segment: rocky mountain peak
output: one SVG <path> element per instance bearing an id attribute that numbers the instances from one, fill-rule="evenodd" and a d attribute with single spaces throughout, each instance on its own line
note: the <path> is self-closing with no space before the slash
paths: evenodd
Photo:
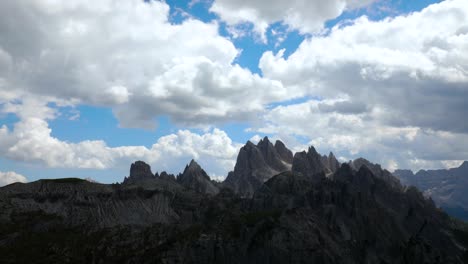
<path id="1" fill-rule="evenodd" d="M 292 164 L 293 158 L 293 153 L 287 148 L 286 147 L 282 141 L 278 140 L 276 140 L 274 147 L 280 156 L 282 160 L 288 163 Z"/>
<path id="2" fill-rule="evenodd" d="M 193 190 L 197 192 L 202 193 L 213 195 L 219 192 L 219 188 L 212 182 L 210 178 L 207 174 L 196 161 L 192 159 L 190 163 L 186 166 L 183 173 L 178 176 L 177 180 L 181 185 L 185 187 Z"/>
<path id="3" fill-rule="evenodd" d="M 267 146 L 272 143 L 270 142 L 268 137 L 266 135 L 264 138 L 259 141 L 257 145 L 258 147 Z"/>
<path id="4" fill-rule="evenodd" d="M 294 155 L 292 167 L 292 171 L 295 172 L 300 173 L 304 176 L 314 181 L 318 181 L 325 176 L 326 171 L 326 167 L 322 164 L 322 158 L 317 152 L 313 146 L 310 146 L 307 152 L 305 151 L 299 152 Z"/>
<path id="5" fill-rule="evenodd" d="M 464 161 L 459 167 L 460 168 L 468 171 L 468 161 Z"/>
<path id="6" fill-rule="evenodd" d="M 337 171 L 340 166 L 340 164 L 333 153 L 331 151 L 328 156 L 324 155 L 321 158 L 322 163 L 326 169 L 326 174 L 329 175 Z"/>
<path id="7" fill-rule="evenodd" d="M 151 171 L 151 166 L 146 163 L 142 161 L 136 161 L 135 163 L 131 164 L 130 171 L 130 177 L 138 177 L 153 176 L 153 174 Z"/>
<path id="8" fill-rule="evenodd" d="M 373 174 L 376 177 L 382 179 L 388 183 L 392 188 L 401 189 L 403 188 L 401 184 L 399 179 L 393 175 L 387 170 L 382 168 L 380 164 L 375 164 L 363 158 L 359 158 L 352 161 L 351 160 L 350 165 L 353 169 L 358 170 L 362 167 L 364 166 L 368 168 Z"/>
<path id="9" fill-rule="evenodd" d="M 152 173 L 150 165 L 142 161 L 137 161 L 131 164 L 129 177 L 125 177 L 123 182 L 127 184 L 132 183 L 136 183 L 136 182 L 155 178 L 155 175 Z"/>
<path id="10" fill-rule="evenodd" d="M 176 179 L 174 175 L 173 174 L 169 174 L 165 171 L 162 171 L 159 176 L 160 179 L 165 180 L 175 181 Z"/>
<path id="11" fill-rule="evenodd" d="M 292 154 L 281 142 L 275 143 L 276 147 L 271 143 L 268 137 L 264 137 L 255 145 L 249 141 L 240 149 L 234 169 L 234 171 L 229 173 L 224 184 L 226 187 L 243 196 L 251 196 L 255 190 L 259 188 L 262 184 L 273 176 L 279 173 L 291 170 Z"/>
<path id="12" fill-rule="evenodd" d="M 199 172 L 203 171 L 204 173 L 204 171 L 198 163 L 193 159 L 192 159 L 188 165 L 187 164 L 183 173 L 184 174 L 188 171 L 195 172 Z"/>

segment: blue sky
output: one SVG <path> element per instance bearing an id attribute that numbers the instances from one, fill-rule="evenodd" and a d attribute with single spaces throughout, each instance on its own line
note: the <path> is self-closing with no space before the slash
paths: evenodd
<path id="1" fill-rule="evenodd" d="M 119 182 L 127 175 L 130 162 L 139 159 L 149 162 L 155 171 L 180 172 L 191 158 L 196 158 L 212 177 L 222 180 L 234 164 L 238 149 L 248 140 L 266 136 L 282 140 L 296 152 L 312 144 L 323 153 L 334 151 L 343 161 L 362 156 L 379 163 L 390 169 L 401 168 L 421 169 L 455 166 L 468 157 L 467 148 L 453 146 L 453 142 L 468 143 L 468 128 L 460 123 L 465 111 L 467 72 L 466 60 L 462 55 L 466 50 L 468 21 L 462 15 L 468 8 L 464 1 L 383 1 L 312 1 L 304 6 L 300 1 L 274 1 L 268 7 L 261 1 L 146 1 L 104 1 L 101 6 L 90 6 L 79 0 L 67 4 L 34 2 L 0 4 L 2 15 L 0 30 L 0 133 L 0 175 L 5 181 L 63 177 L 90 177 L 102 182 Z M 25 25 L 13 28 L 20 21 Z"/>

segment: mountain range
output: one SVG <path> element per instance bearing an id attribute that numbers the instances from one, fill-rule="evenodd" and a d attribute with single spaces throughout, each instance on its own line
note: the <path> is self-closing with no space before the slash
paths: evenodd
<path id="1" fill-rule="evenodd" d="M 281 141 L 272 142 L 266 137 L 256 144 L 249 141 L 240 150 L 234 169 L 223 182 L 213 181 L 195 160 L 190 161 L 181 174 L 174 175 L 163 172 L 153 173 L 151 167 L 143 161 L 132 163 L 128 177 L 118 184 L 102 184 L 74 178 L 35 181 L 30 183 L 16 183 L 0 188 L 0 263 L 270 263 L 468 263 L 468 226 L 463 222 L 450 217 L 414 186 L 406 187 L 406 178 L 399 179 L 380 166 L 361 158 L 341 165 L 333 154 L 321 155 L 312 146 L 306 151 L 293 154 Z"/>
<path id="2" fill-rule="evenodd" d="M 415 186 L 423 192 L 425 196 L 430 197 L 435 201 L 437 205 L 441 207 L 450 214 L 466 221 L 468 221 L 468 197 L 467 193 L 468 187 L 468 161 L 464 161 L 458 168 L 431 170 L 420 170 L 416 173 L 414 173 L 410 170 L 396 170 L 393 174 L 398 177 L 399 177 L 403 184 Z"/>

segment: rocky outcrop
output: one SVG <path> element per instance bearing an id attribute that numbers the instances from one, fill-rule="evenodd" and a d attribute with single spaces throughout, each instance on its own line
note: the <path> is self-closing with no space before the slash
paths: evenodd
<path id="1" fill-rule="evenodd" d="M 174 182 L 176 181 L 176 177 L 172 174 L 169 174 L 165 171 L 163 171 L 159 174 L 159 178 L 163 180 L 170 181 L 174 181 Z"/>
<path id="2" fill-rule="evenodd" d="M 293 172 L 299 173 L 315 182 L 319 181 L 325 177 L 326 168 L 322 162 L 322 158 L 317 152 L 314 147 L 310 146 L 307 152 L 305 151 L 296 153 L 293 160 L 292 169 Z"/>
<path id="3" fill-rule="evenodd" d="M 291 169 L 291 159 L 292 153 L 286 148 L 282 142 L 278 141 L 273 145 L 269 140 L 267 136 L 256 145 L 249 141 L 240 149 L 235 166 L 233 171 L 229 173 L 223 185 L 241 196 L 249 197 L 266 181 L 277 174 Z"/>
<path id="4" fill-rule="evenodd" d="M 468 221 L 468 194 L 466 190 L 468 190 L 468 161 L 464 161 L 458 168 L 431 170 L 420 170 L 415 174 L 410 170 L 396 170 L 393 174 L 401 179 L 402 183 L 408 186 L 415 186 L 422 191 L 426 196 L 430 197 L 435 201 L 437 205 L 443 208 L 453 215 L 462 219 Z"/>
<path id="5" fill-rule="evenodd" d="M 340 164 L 332 152 L 330 152 L 328 156 L 325 155 L 321 156 L 321 161 L 326 170 L 326 175 L 330 175 L 337 171 L 339 169 L 340 165 Z"/>
<path id="6" fill-rule="evenodd" d="M 293 154 L 284 144 L 284 143 L 279 140 L 278 139 L 275 143 L 274 147 L 277 152 L 279 156 L 282 161 L 288 164 L 292 164 L 293 158 Z"/>
<path id="7" fill-rule="evenodd" d="M 363 166 L 365 166 L 377 177 L 382 179 L 388 183 L 388 184 L 394 188 L 399 189 L 403 188 L 398 178 L 394 176 L 387 170 L 382 168 L 380 164 L 375 164 L 363 158 L 359 158 L 350 162 L 350 165 L 353 169 L 358 170 Z"/>
<path id="8" fill-rule="evenodd" d="M 219 193 L 219 188 L 211 180 L 205 171 L 201 168 L 199 164 L 193 160 L 191 160 L 190 164 L 186 165 L 183 173 L 177 177 L 177 182 L 186 188 L 191 189 L 199 193 L 207 194 L 212 195 Z"/>
<path id="9" fill-rule="evenodd" d="M 411 170 L 401 169 L 396 169 L 392 174 L 400 179 L 400 181 L 402 184 L 407 186 L 414 185 L 412 182 L 414 175 L 414 174 Z"/>
<path id="10" fill-rule="evenodd" d="M 131 164 L 129 177 L 125 177 L 123 183 L 126 184 L 133 184 L 144 181 L 148 180 L 152 180 L 156 178 L 157 176 L 152 173 L 150 165 L 149 165 L 142 161 L 136 161 L 135 163 Z"/>

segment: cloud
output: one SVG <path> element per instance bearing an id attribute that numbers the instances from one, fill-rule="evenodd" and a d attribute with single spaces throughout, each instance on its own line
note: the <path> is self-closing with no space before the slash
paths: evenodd
<path id="1" fill-rule="evenodd" d="M 8 171 L 10 172 L 1 172 L 0 170 L 0 187 L 13 183 L 17 182 L 21 182 L 23 183 L 27 182 L 27 180 L 24 176 L 14 172 Z"/>
<path id="2" fill-rule="evenodd" d="M 286 58 L 283 50 L 275 54 L 270 51 L 264 53 L 258 65 L 266 78 L 278 80 L 286 87 L 320 99 L 294 105 L 276 107 L 264 116 L 264 121 L 256 124 L 252 131 L 296 135 L 309 139 L 307 143 L 315 145 L 325 152 L 332 150 L 344 159 L 364 156 L 390 167 L 419 169 L 444 167 L 468 158 L 468 123 L 463 121 L 468 114 L 466 103 L 468 99 L 468 13 L 468 4 L 462 0 L 451 0 L 432 5 L 418 12 L 377 21 L 370 21 L 365 16 L 333 28 L 328 35 L 315 37 L 304 40 L 296 51 Z M 307 144 L 291 141 L 300 148 Z"/>
<path id="3" fill-rule="evenodd" d="M 19 100 L 26 95 L 47 98 L 48 102 L 64 101 L 73 104 L 85 104 L 112 108 L 122 127 L 154 128 L 156 116 L 169 116 L 172 121 L 184 124 L 200 126 L 228 120 L 248 120 L 253 112 L 261 111 L 264 105 L 281 98 L 291 96 L 280 82 L 263 78 L 234 63 L 239 51 L 228 39 L 219 35 L 217 22 L 206 23 L 190 18 L 179 24 L 172 24 L 169 20 L 169 6 L 163 1 L 143 1 L 139 0 L 119 1 L 105 0 L 95 4 L 85 0 L 61 1 L 17 0 L 19 1 L 0 1 L 0 97 L 0 101 Z"/>
<path id="4" fill-rule="evenodd" d="M 344 159 L 363 156 L 392 167 L 438 166 L 467 158 L 468 126 L 466 121 L 468 93 L 468 7 L 465 0 L 447 0 L 418 12 L 375 21 L 363 17 L 341 24 L 320 35 L 306 38 L 295 52 L 288 56 L 286 50 L 265 52 L 259 62 L 261 76 L 235 63 L 240 52 L 229 39 L 220 36 L 218 22 L 205 23 L 189 17 L 179 24 L 171 24 L 168 5 L 161 1 L 144 2 L 139 0 L 119 1 L 104 0 L 92 4 L 88 1 L 18 1 L 0 1 L 0 106 L 2 113 L 14 113 L 20 120 L 12 127 L 0 126 L 0 149 L 2 157 L 29 162 L 36 162 L 52 167 L 81 168 L 108 168 L 118 163 L 143 159 L 175 173 L 191 158 L 197 158 L 210 174 L 220 177 L 233 167 L 239 144 L 232 141 L 224 131 L 212 128 L 201 134 L 185 129 L 157 140 L 152 147 L 138 146 L 109 147 L 104 141 L 69 142 L 53 137 L 48 122 L 60 115 L 60 106 L 91 105 L 111 108 L 122 127 L 154 128 L 156 116 L 168 116 L 171 122 L 194 128 L 213 127 L 227 121 L 249 122 L 254 133 L 267 133 L 284 140 L 296 151 L 309 144 L 316 145 L 324 153 L 332 150 Z M 220 0 L 213 3 L 211 10 L 230 26 L 250 24 L 261 35 L 276 21 L 304 33 L 320 31 L 325 21 L 349 10 L 368 5 L 373 1 L 228 1 Z M 296 98 L 321 98 L 296 104 Z M 274 102 L 290 102 L 282 106 Z"/>
<path id="5" fill-rule="evenodd" d="M 305 40 L 293 54 L 284 59 L 283 51 L 274 54 L 270 51 L 264 53 L 260 61 L 259 66 L 265 77 L 281 81 L 288 88 L 294 87 L 308 94 L 327 99 L 348 98 L 348 102 L 337 103 L 333 106 L 322 105 L 321 111 L 343 111 L 357 114 L 366 111 L 380 111 L 380 115 L 376 117 L 386 125 L 397 127 L 405 127 L 410 126 L 461 133 L 468 133 L 468 122 L 461 122 L 468 113 L 466 105 L 468 78 L 468 7 L 465 0 L 451 0 L 432 5 L 419 12 L 378 21 L 370 21 L 365 17 L 360 17 L 348 25 L 334 27 L 328 36 L 315 37 Z"/>
<path id="6" fill-rule="evenodd" d="M 236 27 L 241 26 L 245 23 L 249 23 L 253 24 L 253 29 L 266 41 L 265 33 L 270 25 L 276 22 L 282 22 L 287 25 L 292 29 L 296 29 L 303 33 L 313 33 L 322 30 L 326 21 L 337 17 L 347 10 L 362 7 L 374 2 L 374 0 L 357 1 L 353 0 L 333 0 L 329 1 L 313 0 L 312 1 L 298 0 L 287 1 L 281 0 L 267 1 L 255 0 L 251 1 L 237 0 L 215 0 L 209 10 L 219 15 L 222 20 L 232 27 L 235 32 Z"/>
<path id="7" fill-rule="evenodd" d="M 338 101 L 331 104 L 322 103 L 318 104 L 318 107 L 320 111 L 325 113 L 332 112 L 336 112 L 344 114 L 358 114 L 362 113 L 367 112 L 367 107 L 364 103 L 360 102 L 342 101 Z"/>
<path id="8" fill-rule="evenodd" d="M 20 116 L 20 120 L 16 122 L 11 130 L 6 125 L 0 126 L 0 152 L 2 157 L 18 161 L 38 163 L 48 167 L 59 168 L 106 169 L 115 166 L 120 163 L 129 163 L 140 159 L 156 165 L 155 169 L 160 171 L 164 170 L 174 173 L 179 173 L 190 159 L 197 159 L 208 173 L 215 175 L 227 175 L 228 171 L 233 169 L 238 151 L 241 145 L 232 141 L 224 131 L 214 128 L 201 135 L 187 130 L 180 130 L 176 133 L 161 137 L 149 148 L 142 146 L 129 146 L 109 147 L 103 140 L 87 140 L 75 143 L 63 141 L 52 136 L 52 131 L 46 119 L 53 119 L 55 115 L 52 107 L 34 99 L 27 99 L 22 103 L 18 103 L 13 106 L 9 105 L 1 110 L 12 113 L 16 113 Z M 37 112 L 28 111 L 33 107 Z"/>
<path id="9" fill-rule="evenodd" d="M 332 151 L 344 161 L 360 157 L 364 157 L 381 164 L 387 168 L 393 169 L 398 168 L 409 168 L 415 170 L 433 168 L 442 168 L 460 163 L 460 159 L 468 159 L 468 134 L 439 131 L 417 127 L 396 127 L 382 124 L 379 119 L 380 113 L 377 109 L 359 114 L 342 113 L 334 111 L 325 112 L 320 109 L 322 105 L 332 105 L 337 101 L 329 100 L 310 100 L 303 103 L 285 106 L 277 106 L 264 116 L 264 121 L 251 130 L 261 133 L 272 134 L 282 139 L 286 145 L 296 151 L 301 151 L 311 145 L 315 146 L 321 154 Z M 296 139 L 303 138 L 302 142 Z M 292 138 L 287 135 L 296 136 Z"/>

